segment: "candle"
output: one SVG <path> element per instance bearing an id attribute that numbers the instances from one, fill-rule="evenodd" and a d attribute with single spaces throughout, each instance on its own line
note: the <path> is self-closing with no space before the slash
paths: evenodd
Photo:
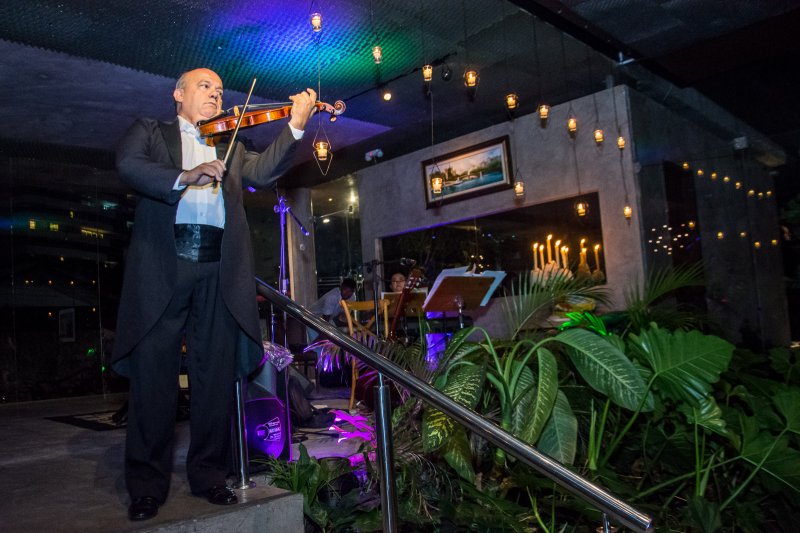
<path id="1" fill-rule="evenodd" d="M 554 252 L 556 259 L 556 266 L 560 268 L 562 266 L 559 264 L 559 260 L 560 248 L 561 240 L 559 239 L 560 240 L 556 240 L 554 247 Z"/>
<path id="2" fill-rule="evenodd" d="M 588 267 L 587 258 L 587 248 L 583 247 L 580 252 L 580 263 L 583 264 L 587 264 Z"/>
<path id="3" fill-rule="evenodd" d="M 318 141 L 315 146 L 317 158 L 318 160 L 323 161 L 327 160 L 328 156 L 329 144 L 324 141 Z"/>
<path id="4" fill-rule="evenodd" d="M 580 244 L 579 249 L 581 249 L 582 250 L 587 239 L 586 238 L 582 238 L 581 240 L 580 238 Z"/>
<path id="5" fill-rule="evenodd" d="M 533 247 L 533 252 L 534 270 L 538 270 L 539 269 L 538 265 L 537 256 L 537 250 L 539 246 L 539 244 L 538 243 L 534 243 L 532 249 Z"/>
<path id="6" fill-rule="evenodd" d="M 549 265 L 552 261 L 551 250 L 551 246 L 552 234 L 548 234 L 550 235 L 547 235 L 547 262 Z"/>
<path id="7" fill-rule="evenodd" d="M 567 259 L 567 248 L 568 247 L 564 246 L 560 248 L 561 254 L 562 265 L 565 270 L 568 266 Z"/>
<path id="8" fill-rule="evenodd" d="M 545 265 L 544 258 L 544 245 L 541 245 L 539 248 L 540 263 L 542 266 L 543 269 Z"/>
<path id="9" fill-rule="evenodd" d="M 599 270 L 599 252 L 600 246 L 601 245 L 597 244 L 594 247 L 594 253 L 596 265 L 596 269 Z"/>

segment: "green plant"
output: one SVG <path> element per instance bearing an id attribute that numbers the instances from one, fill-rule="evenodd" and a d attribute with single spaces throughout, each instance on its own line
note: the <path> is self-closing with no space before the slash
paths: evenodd
<path id="1" fill-rule="evenodd" d="M 680 289 L 699 286 L 703 285 L 703 275 L 702 264 L 697 263 L 678 267 L 653 270 L 649 272 L 643 286 L 635 283 L 626 291 L 625 296 L 626 309 L 624 313 L 628 322 L 627 329 L 635 333 L 646 327 L 651 323 L 657 323 L 660 327 L 672 330 L 677 329 L 687 329 L 700 326 L 703 321 L 696 310 L 679 305 L 668 298 Z"/>

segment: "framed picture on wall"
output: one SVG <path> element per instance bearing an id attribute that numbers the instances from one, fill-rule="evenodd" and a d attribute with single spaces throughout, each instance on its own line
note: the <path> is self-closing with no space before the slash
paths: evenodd
<path id="1" fill-rule="evenodd" d="M 422 165 L 427 208 L 435 207 L 445 203 L 458 201 L 503 189 L 511 188 L 511 164 L 509 152 L 509 137 L 505 136 L 424 161 Z"/>

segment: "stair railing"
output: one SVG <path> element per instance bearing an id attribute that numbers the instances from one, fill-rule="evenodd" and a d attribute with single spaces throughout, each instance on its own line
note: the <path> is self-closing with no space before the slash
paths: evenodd
<path id="1" fill-rule="evenodd" d="M 651 518 L 587 479 L 579 475 L 471 410 L 464 407 L 391 361 L 364 346 L 351 337 L 341 332 L 328 322 L 315 315 L 256 277 L 257 293 L 305 325 L 319 332 L 322 337 L 350 353 L 377 371 L 379 379 L 376 414 L 379 466 L 384 532 L 393 533 L 397 531 L 397 505 L 395 500 L 391 443 L 391 417 L 388 391 L 384 378 L 388 378 L 399 384 L 424 401 L 434 406 L 478 435 L 529 466 L 576 496 L 596 506 L 603 514 L 603 531 L 609 531 L 607 517 L 624 526 L 638 532 L 654 532 Z"/>

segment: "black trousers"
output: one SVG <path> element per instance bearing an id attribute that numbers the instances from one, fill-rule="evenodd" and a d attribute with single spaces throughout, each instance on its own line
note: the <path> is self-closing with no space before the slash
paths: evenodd
<path id="1" fill-rule="evenodd" d="M 235 373 L 235 347 L 238 325 L 224 303 L 219 284 L 219 262 L 196 263 L 178 260 L 177 281 L 174 294 L 162 317 L 131 354 L 129 409 L 125 459 L 126 484 L 131 498 L 150 496 L 164 502 L 168 494 L 173 460 L 174 431 L 182 341 L 185 330 L 191 391 L 190 406 L 190 422 L 191 440 L 187 458 L 187 475 L 192 492 L 199 493 L 215 485 L 224 484 L 228 469 L 228 455 L 230 448 L 230 418 L 232 410 Z"/>

